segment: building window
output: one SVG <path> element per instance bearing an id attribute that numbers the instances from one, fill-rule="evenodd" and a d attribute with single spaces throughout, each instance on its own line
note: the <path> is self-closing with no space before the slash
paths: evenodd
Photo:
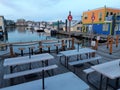
<path id="1" fill-rule="evenodd" d="M 77 30 L 81 30 L 81 27 L 77 27 Z"/>
<path id="2" fill-rule="evenodd" d="M 108 17 L 109 13 L 108 11 L 106 14 L 106 17 Z"/>
<path id="3" fill-rule="evenodd" d="M 109 24 L 103 24 L 103 31 L 108 31 Z"/>
<path id="4" fill-rule="evenodd" d="M 102 19 L 102 12 L 99 12 L 98 17 L 100 22 Z"/>
<path id="5" fill-rule="evenodd" d="M 86 18 L 88 17 L 86 13 L 84 16 L 84 19 L 88 19 Z"/>
<path id="6" fill-rule="evenodd" d="M 113 12 L 110 12 L 110 15 L 113 15 Z"/>
<path id="7" fill-rule="evenodd" d="M 120 30 L 120 23 L 119 25 L 119 32 Z"/>
<path id="8" fill-rule="evenodd" d="M 115 27 L 115 31 L 118 31 L 118 24 L 116 24 Z"/>

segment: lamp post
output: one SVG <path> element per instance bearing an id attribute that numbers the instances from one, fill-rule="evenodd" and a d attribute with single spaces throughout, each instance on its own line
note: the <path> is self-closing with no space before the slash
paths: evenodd
<path id="1" fill-rule="evenodd" d="M 70 37 L 71 25 L 72 18 L 71 11 L 69 11 L 68 19 L 69 21 L 69 39 Z M 69 41 L 69 48 L 70 46 L 70 39 Z"/>
<path id="2" fill-rule="evenodd" d="M 70 35 L 71 25 L 72 18 L 71 11 L 69 11 L 68 19 L 69 21 L 69 37 L 70 39 Z"/>
<path id="3" fill-rule="evenodd" d="M 93 23 L 95 19 L 94 13 L 93 11 L 91 18 L 92 22 L 92 26 L 91 35 L 91 41 L 92 43 L 92 39 L 93 29 Z"/>

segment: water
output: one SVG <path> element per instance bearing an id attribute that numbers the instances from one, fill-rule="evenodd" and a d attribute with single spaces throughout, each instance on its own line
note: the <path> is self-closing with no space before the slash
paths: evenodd
<path id="1" fill-rule="evenodd" d="M 26 30 L 25 27 L 18 27 L 14 28 L 7 28 L 7 32 L 8 31 L 6 38 L 2 41 L 11 43 L 14 42 L 23 42 L 36 41 L 40 40 L 53 39 L 51 40 L 56 39 L 56 36 L 52 37 L 47 35 L 48 34 L 43 33 L 39 33 L 31 30 Z"/>
<path id="2" fill-rule="evenodd" d="M 6 37 L 2 40 L 0 41 L 6 43 L 21 42 L 28 42 L 33 41 L 48 40 L 52 40 L 64 38 L 66 38 L 69 36 L 61 35 L 51 36 L 44 33 L 40 33 L 30 30 L 25 29 L 25 27 L 18 27 L 14 28 L 7 28 L 8 33 L 7 33 Z M 25 45 L 21 46 L 23 45 L 19 46 L 13 45 L 14 47 L 14 51 L 19 52 L 21 52 L 17 49 L 20 47 L 22 48 L 25 47 L 26 48 L 25 52 L 28 52 L 28 48 L 31 46 L 32 46 L 34 45 L 30 45 L 24 46 Z M 81 47 L 79 48 L 81 48 L 83 44 L 79 44 L 79 47 L 78 44 L 75 44 L 75 48 Z M 10 51 L 9 50 L 8 48 L 4 48 L 0 50 L 4 51 L 2 50 L 8 51 L 6 50 Z M 52 46 L 51 49 L 55 49 L 57 48 L 53 45 L 49 44 L 50 45 Z M 33 46 L 37 47 L 36 48 L 37 51 L 39 44 L 37 44 Z M 66 45 L 67 43 L 67 49 L 69 47 L 68 43 L 69 44 L 67 41 Z M 45 47 L 44 49 L 45 50 L 49 50 Z M 47 45 L 47 44 L 41 44 L 45 46 Z"/>
<path id="3" fill-rule="evenodd" d="M 29 42 L 33 41 L 48 40 L 54 40 L 66 37 L 66 36 L 61 35 L 51 36 L 47 34 L 43 33 L 39 33 L 32 30 L 28 30 L 24 28 L 26 27 L 18 27 L 14 28 L 7 28 L 7 33 L 4 38 L 4 39 L 1 40 L 0 43 L 6 43 L 21 42 Z M 38 50 L 38 48 L 39 44 L 37 43 L 36 45 L 36 43 L 31 45 L 30 44 L 26 45 L 19 45 L 13 44 L 13 49 L 16 53 L 20 53 L 20 49 L 19 51 L 18 48 L 25 48 L 24 52 L 28 52 L 28 48 L 32 46 L 36 47 L 35 48 L 34 50 Z M 49 49 L 45 46 L 50 45 L 51 45 L 51 47 L 52 51 L 54 49 L 56 49 L 56 47 L 50 43 L 51 44 L 42 44 L 44 47 L 45 45 L 44 50 L 48 51 L 47 50 Z M 0 51 L 8 51 L 9 53 L 9 47 L 0 47 Z"/>

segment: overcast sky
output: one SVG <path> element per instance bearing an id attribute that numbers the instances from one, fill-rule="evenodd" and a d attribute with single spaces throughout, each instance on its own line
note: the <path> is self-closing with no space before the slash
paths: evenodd
<path id="1" fill-rule="evenodd" d="M 72 13 L 73 19 L 81 19 L 82 12 L 89 10 L 98 8 L 103 7 L 106 5 L 108 7 L 116 8 L 120 8 L 120 0 L 0 0 L 0 15 L 2 15 L 7 19 L 15 20 L 15 21 L 20 18 L 23 18 L 27 20 L 42 21 L 50 21 L 65 20 L 67 17 L 70 10 Z"/>

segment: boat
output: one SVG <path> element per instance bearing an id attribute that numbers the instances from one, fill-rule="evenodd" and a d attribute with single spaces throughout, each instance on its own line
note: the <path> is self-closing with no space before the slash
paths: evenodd
<path id="1" fill-rule="evenodd" d="M 33 26 L 27 26 L 26 29 L 29 30 L 33 30 Z"/>
<path id="2" fill-rule="evenodd" d="M 51 29 L 50 28 L 46 28 L 45 27 L 44 32 L 49 33 L 51 33 Z"/>
<path id="3" fill-rule="evenodd" d="M 107 42 L 107 39 L 102 37 L 101 36 L 98 42 L 101 43 L 103 43 Z M 97 36 L 95 36 L 94 39 L 97 40 Z"/>
<path id="4" fill-rule="evenodd" d="M 42 27 L 34 26 L 34 30 L 37 32 L 44 32 L 44 29 Z"/>
<path id="5" fill-rule="evenodd" d="M 46 28 L 45 27 L 44 32 L 48 33 L 52 35 L 56 35 L 56 30 L 51 28 Z"/>
<path id="6" fill-rule="evenodd" d="M 100 43 L 104 43 L 108 41 L 104 39 L 100 39 L 99 42 Z"/>

